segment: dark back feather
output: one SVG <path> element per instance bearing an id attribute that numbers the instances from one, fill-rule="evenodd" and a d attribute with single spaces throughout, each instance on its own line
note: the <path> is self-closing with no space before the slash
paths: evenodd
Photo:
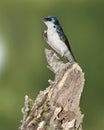
<path id="1" fill-rule="evenodd" d="M 60 25 L 59 23 L 58 26 L 56 24 L 56 29 L 58 33 L 60 38 L 67 46 L 73 57 L 75 59 L 74 55 L 73 54 L 68 40 L 64 32 L 63 31 L 63 30 Z"/>

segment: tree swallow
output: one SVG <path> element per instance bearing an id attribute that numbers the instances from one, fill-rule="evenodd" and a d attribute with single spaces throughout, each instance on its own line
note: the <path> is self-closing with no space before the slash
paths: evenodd
<path id="1" fill-rule="evenodd" d="M 71 50 L 71 47 L 70 46 L 67 38 L 63 31 L 63 29 L 61 27 L 59 22 L 57 18 L 53 16 L 48 16 L 44 18 L 43 21 L 47 27 L 48 29 L 44 31 L 43 36 L 45 41 L 50 45 L 52 49 L 56 51 L 57 53 L 61 55 L 61 57 L 65 57 L 70 63 L 72 63 L 76 61 Z"/>

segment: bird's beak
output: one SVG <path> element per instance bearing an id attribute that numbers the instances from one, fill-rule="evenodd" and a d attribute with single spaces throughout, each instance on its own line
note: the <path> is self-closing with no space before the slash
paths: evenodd
<path id="1" fill-rule="evenodd" d="M 43 20 L 44 22 L 51 21 L 51 19 L 47 17 L 43 18 Z"/>
<path id="2" fill-rule="evenodd" d="M 43 20 L 41 20 L 45 23 L 47 20 L 47 18 L 43 18 Z"/>

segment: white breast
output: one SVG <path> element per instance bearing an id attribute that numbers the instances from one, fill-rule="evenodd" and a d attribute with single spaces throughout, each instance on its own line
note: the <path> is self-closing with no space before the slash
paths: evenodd
<path id="1" fill-rule="evenodd" d="M 57 33 L 55 28 L 49 28 L 47 31 L 48 40 L 48 44 L 58 53 L 62 56 L 68 51 L 68 49 L 64 42 L 61 40 L 58 34 L 59 33 Z"/>

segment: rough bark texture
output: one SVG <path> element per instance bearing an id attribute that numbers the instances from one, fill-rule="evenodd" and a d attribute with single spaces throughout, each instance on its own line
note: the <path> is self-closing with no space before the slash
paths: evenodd
<path id="1" fill-rule="evenodd" d="M 23 115 L 23 119 L 21 122 L 20 130 L 82 130 L 82 126 L 83 114 L 81 114 L 80 107 L 79 108 L 81 94 L 83 90 L 84 84 L 84 74 L 78 63 L 72 63 L 74 64 L 66 63 L 66 64 L 62 62 L 52 50 L 48 50 L 46 49 L 45 51 L 48 64 L 49 65 L 48 68 L 55 73 L 55 80 L 53 81 L 49 80 L 50 86 L 43 91 L 40 91 L 40 92 L 37 97 L 36 100 L 29 99 L 28 96 L 25 96 L 25 102 L 24 107 L 22 110 Z"/>

